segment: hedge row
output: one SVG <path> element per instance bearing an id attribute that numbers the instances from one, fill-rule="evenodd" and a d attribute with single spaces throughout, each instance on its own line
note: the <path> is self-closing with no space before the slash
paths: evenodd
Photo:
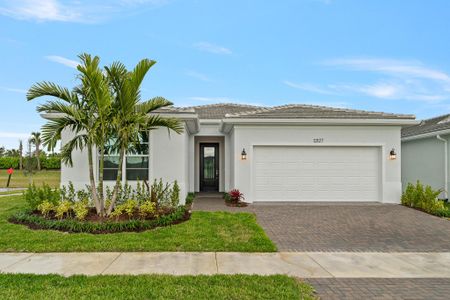
<path id="1" fill-rule="evenodd" d="M 63 219 L 61 220 L 47 219 L 42 216 L 34 214 L 30 211 L 25 211 L 19 212 L 10 217 L 9 221 L 13 223 L 26 225 L 34 229 L 44 229 L 55 230 L 74 233 L 90 233 L 95 234 L 125 232 L 137 232 L 179 223 L 189 218 L 189 214 L 184 206 L 181 206 L 170 214 L 160 216 L 158 219 L 152 220 L 144 220 L 136 219 L 125 221 L 117 221 L 97 222 L 81 221 L 74 219 Z"/>
<path id="2" fill-rule="evenodd" d="M 44 169 L 60 169 L 61 167 L 61 158 L 58 156 L 54 156 L 44 157 L 45 156 L 41 157 L 41 168 Z M 10 168 L 19 169 L 19 157 L 0 157 L 0 169 L 6 169 Z M 23 160 L 24 167 L 28 158 L 26 156 Z"/>

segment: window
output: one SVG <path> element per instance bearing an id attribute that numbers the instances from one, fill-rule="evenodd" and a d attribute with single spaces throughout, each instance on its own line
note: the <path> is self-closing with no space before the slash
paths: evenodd
<path id="1" fill-rule="evenodd" d="M 128 150 L 125 157 L 123 177 L 122 180 L 148 180 L 149 174 L 149 133 L 144 131 L 140 134 L 138 143 L 131 146 Z M 110 141 L 105 148 L 104 169 L 103 175 L 105 180 L 116 180 L 118 171 L 119 157 L 118 152 L 113 149 L 114 141 Z"/>
<path id="2" fill-rule="evenodd" d="M 142 131 L 140 135 L 139 140 L 137 144 L 130 147 L 126 156 L 126 180 L 148 180 L 149 170 L 149 133 Z"/>

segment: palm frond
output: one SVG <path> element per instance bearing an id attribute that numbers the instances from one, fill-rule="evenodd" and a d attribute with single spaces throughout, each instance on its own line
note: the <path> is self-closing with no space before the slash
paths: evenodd
<path id="1" fill-rule="evenodd" d="M 162 97 L 156 97 L 151 99 L 144 102 L 140 103 L 136 106 L 138 111 L 138 112 L 147 114 L 160 108 L 169 106 L 173 105 L 173 103 L 166 99 Z"/>
<path id="2" fill-rule="evenodd" d="M 44 81 L 39 83 L 34 84 L 28 91 L 26 96 L 28 101 L 32 100 L 39 97 L 46 96 L 50 96 L 55 97 L 67 102 L 72 102 L 76 100 L 76 94 L 71 92 L 66 88 L 51 82 Z"/>
<path id="3" fill-rule="evenodd" d="M 152 130 L 161 127 L 167 128 L 169 131 L 172 130 L 177 133 L 179 134 L 183 132 L 184 128 L 183 124 L 179 119 L 175 118 L 162 117 L 158 115 L 150 115 L 152 116 L 148 116 L 148 120 L 145 124 L 145 128 L 149 130 Z"/>
<path id="4" fill-rule="evenodd" d="M 88 141 L 89 139 L 87 135 L 82 134 L 76 136 L 64 145 L 61 149 L 61 159 L 63 163 L 67 165 L 72 167 L 73 165 L 72 153 L 76 150 L 83 150 L 84 147 L 88 145 Z"/>

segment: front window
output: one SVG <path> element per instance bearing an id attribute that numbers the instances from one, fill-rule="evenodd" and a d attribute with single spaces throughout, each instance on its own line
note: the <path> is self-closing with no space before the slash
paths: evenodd
<path id="1" fill-rule="evenodd" d="M 141 132 L 138 143 L 135 144 L 129 147 L 125 157 L 122 180 L 132 181 L 135 180 L 148 180 L 149 174 L 149 136 L 148 132 Z M 119 157 L 118 151 L 113 148 L 114 142 L 112 139 L 105 147 L 104 168 L 103 177 L 104 175 L 104 180 L 116 180 L 117 174 L 118 173 Z"/>

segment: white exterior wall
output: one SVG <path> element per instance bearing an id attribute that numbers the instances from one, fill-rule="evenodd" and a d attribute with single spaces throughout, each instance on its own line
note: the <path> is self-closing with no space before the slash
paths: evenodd
<path id="1" fill-rule="evenodd" d="M 268 126 L 240 125 L 234 127 L 234 158 L 233 162 L 234 170 L 234 183 L 232 187 L 240 189 L 244 194 L 246 201 L 253 202 L 254 196 L 252 177 L 253 167 L 253 147 L 260 145 L 319 146 L 375 146 L 380 148 L 381 158 L 381 190 L 379 194 L 382 195 L 380 201 L 386 203 L 399 203 L 402 189 L 401 179 L 400 126 L 286 126 Z M 397 153 L 397 160 L 388 160 L 389 152 L 393 147 Z M 244 161 L 240 160 L 240 153 L 244 147 L 247 153 L 247 160 Z M 323 143 L 313 143 L 314 138 L 323 138 Z"/>
<path id="2" fill-rule="evenodd" d="M 404 190 L 409 182 L 415 184 L 417 180 L 421 181 L 424 185 L 429 185 L 434 189 L 439 189 L 446 190 L 450 182 L 445 183 L 445 161 L 444 157 L 445 153 L 445 143 L 434 136 L 430 137 L 402 142 L 402 151 L 403 155 L 402 164 L 402 178 L 403 188 Z M 449 135 L 444 135 L 441 137 L 449 140 Z M 447 196 L 443 192 L 440 197 L 444 198 Z M 450 159 L 448 159 L 449 164 L 448 169 L 450 166 Z M 450 140 L 448 144 L 450 148 Z M 450 153 L 450 149 L 448 149 L 448 153 Z"/>
<path id="3" fill-rule="evenodd" d="M 176 179 L 180 187 L 180 203 L 184 203 L 186 196 L 189 191 L 189 162 L 188 158 L 189 150 L 189 135 L 186 131 L 187 129 L 181 134 L 177 134 L 173 132 L 168 133 L 168 129 L 163 128 L 150 131 L 150 174 L 149 178 L 151 183 L 154 179 L 162 178 L 163 182 L 173 183 Z"/>

